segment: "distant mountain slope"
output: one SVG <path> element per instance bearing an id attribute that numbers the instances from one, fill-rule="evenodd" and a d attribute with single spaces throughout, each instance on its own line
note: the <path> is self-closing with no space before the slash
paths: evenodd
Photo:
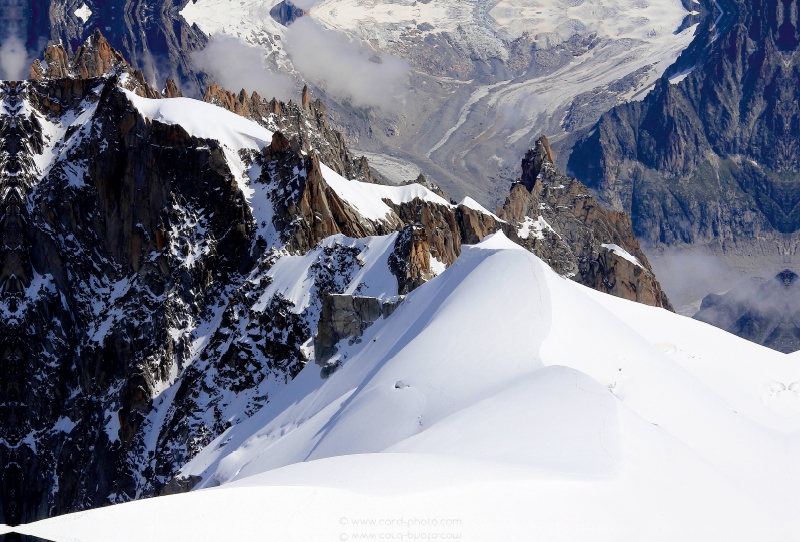
<path id="1" fill-rule="evenodd" d="M 641 102 L 622 105 L 606 113 L 573 148 L 568 170 L 579 177 L 609 206 L 630 213 L 637 236 L 647 244 L 719 243 L 735 251 L 737 243 L 744 245 L 743 251 L 754 251 L 753 245 L 763 246 L 765 252 L 774 251 L 776 261 L 793 252 L 800 223 L 800 176 L 800 108 L 800 60 L 798 42 L 800 21 L 796 1 L 758 0 L 745 2 L 719 1 L 722 10 L 705 48 L 695 48 L 682 60 L 683 75 L 662 78 L 654 90 Z"/>
<path id="2" fill-rule="evenodd" d="M 800 350 L 800 286 L 797 275 L 788 269 L 769 280 L 751 280 L 739 285 L 723 295 L 710 294 L 703 299 L 700 309 L 693 317 L 747 339 L 785 353 L 790 353 Z"/>
<path id="3" fill-rule="evenodd" d="M 181 16 L 210 36 L 233 35 L 263 49 L 272 67 L 305 79 L 328 104 L 330 117 L 352 147 L 412 163 L 458 199 L 470 196 L 489 208 L 505 200 L 507 183 L 516 177 L 518 160 L 542 133 L 556 137 L 594 123 L 603 112 L 618 104 L 643 96 L 695 37 L 698 24 L 714 16 L 711 0 L 586 0 L 579 2 L 568 0 L 499 2 L 495 0 L 410 2 L 343 0 L 323 0 L 313 3 L 299 22 L 310 36 L 327 35 L 329 51 L 297 53 L 304 38 L 272 15 L 281 0 L 245 0 L 233 11 L 228 0 L 198 0 L 183 7 Z M 388 108 L 378 95 L 371 100 L 354 100 L 345 92 L 337 92 L 335 74 L 312 66 L 319 60 L 346 66 L 353 57 L 402 59 L 409 66 L 407 91 L 395 96 Z M 351 40 L 359 45 L 348 52 L 341 50 L 341 42 Z M 349 79 L 367 69 L 360 65 L 342 78 Z"/>

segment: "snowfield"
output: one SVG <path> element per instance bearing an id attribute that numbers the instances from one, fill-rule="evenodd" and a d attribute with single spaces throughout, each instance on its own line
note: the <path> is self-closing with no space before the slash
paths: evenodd
<path id="1" fill-rule="evenodd" d="M 555 274 L 539 259 L 497 234 L 465 250 L 453 266 L 409 295 L 392 316 L 368 328 L 359 344 L 339 344 L 345 364 L 326 380 L 312 362 L 259 413 L 222 434 L 180 472 L 200 479 L 197 491 L 66 515 L 19 527 L 20 532 L 58 541 L 338 540 L 681 540 L 796 540 L 800 499 L 800 355 L 783 355 L 694 320 L 592 291 Z"/>

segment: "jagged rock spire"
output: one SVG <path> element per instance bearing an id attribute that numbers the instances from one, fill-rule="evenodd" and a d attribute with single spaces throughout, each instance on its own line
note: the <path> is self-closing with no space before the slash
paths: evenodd
<path id="1" fill-rule="evenodd" d="M 95 29 L 88 39 L 78 49 L 70 61 L 63 44 L 49 45 L 45 51 L 44 63 L 37 59 L 33 63 L 30 70 L 30 77 L 34 79 L 71 77 L 78 78 L 84 78 L 98 77 L 112 71 L 119 66 L 131 69 L 121 53 L 113 48 L 108 42 L 99 29 Z"/>
<path id="2" fill-rule="evenodd" d="M 523 172 L 521 180 L 528 190 L 532 190 L 534 184 L 536 179 L 540 174 L 545 164 L 554 165 L 555 159 L 549 143 L 548 138 L 542 134 L 535 144 L 534 148 L 527 152 L 522 162 L 522 168 Z"/>
<path id="3" fill-rule="evenodd" d="M 148 83 L 142 71 L 133 69 L 120 52 L 113 48 L 97 28 L 78 49 L 70 60 L 63 44 L 50 44 L 45 51 L 44 62 L 38 59 L 33 62 L 30 69 L 30 78 L 35 80 L 56 79 L 68 79 L 84 81 L 108 75 L 116 75 L 120 77 L 120 85 L 138 95 L 153 99 L 163 97 L 160 93 Z M 181 96 L 180 91 L 174 81 L 168 79 L 165 90 L 165 96 L 170 97 Z M 63 83 L 68 94 L 73 92 L 74 85 Z M 56 102 L 52 112 L 57 112 L 61 106 Z"/>
<path id="4" fill-rule="evenodd" d="M 163 97 L 170 98 L 183 97 L 182 93 L 173 79 L 168 77 L 166 80 L 165 87 L 162 93 Z"/>

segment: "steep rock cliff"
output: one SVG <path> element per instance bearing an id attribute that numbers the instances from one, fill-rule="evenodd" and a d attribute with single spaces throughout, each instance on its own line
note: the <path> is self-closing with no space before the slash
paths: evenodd
<path id="1" fill-rule="evenodd" d="M 680 62 L 685 78 L 672 73 L 662 79 L 643 101 L 622 105 L 606 113 L 576 144 L 569 159 L 569 171 L 583 180 L 608 206 L 630 214 L 637 235 L 648 245 L 768 240 L 766 245 L 782 244 L 784 234 L 793 234 L 800 229 L 800 200 L 798 196 L 800 117 L 800 57 L 797 53 L 800 18 L 797 0 L 757 0 L 750 2 L 718 1 L 716 23 L 698 36 L 698 45 L 688 50 Z"/>

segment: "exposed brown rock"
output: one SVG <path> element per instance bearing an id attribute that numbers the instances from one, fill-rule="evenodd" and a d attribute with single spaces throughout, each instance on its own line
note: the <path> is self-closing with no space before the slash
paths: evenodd
<path id="1" fill-rule="evenodd" d="M 49 45 L 46 49 L 44 55 L 44 65 L 37 58 L 31 67 L 31 79 L 40 79 L 44 77 L 51 77 L 55 78 L 68 77 L 70 72 L 70 62 L 66 51 L 62 45 Z"/>
<path id="2" fill-rule="evenodd" d="M 213 82 L 206 90 L 203 100 L 219 106 L 256 122 L 275 132 L 280 131 L 290 137 L 295 137 L 304 151 L 308 153 L 313 149 L 325 164 L 344 177 L 372 183 L 376 182 L 365 157 L 356 158 L 350 152 L 342 135 L 329 124 L 326 118 L 324 104 L 318 99 L 312 102 L 306 86 L 302 95 L 300 105 L 290 100 L 288 104 L 274 99 L 267 101 L 254 92 L 249 97 L 245 89 L 235 94 Z"/>
<path id="3" fill-rule="evenodd" d="M 110 72 L 119 65 L 129 66 L 119 51 L 112 48 L 98 28 L 93 33 L 82 46 L 78 48 L 70 64 L 71 70 L 76 76 L 84 79 L 100 76 Z"/>
<path id="4" fill-rule="evenodd" d="M 461 240 L 465 244 L 477 244 L 485 237 L 502 229 L 513 240 L 517 241 L 516 230 L 511 227 L 504 227 L 504 225 L 493 217 L 464 205 L 459 205 L 456 213 Z"/>
<path id="5" fill-rule="evenodd" d="M 326 237 L 340 233 L 351 237 L 358 238 L 374 235 L 385 235 L 403 226 L 399 217 L 388 215 L 385 220 L 376 223 L 365 219 L 331 189 L 322 175 L 319 156 L 314 152 L 304 155 L 296 137 L 289 139 L 281 132 L 275 132 L 271 144 L 263 149 L 262 156 L 266 170 L 271 173 L 272 178 L 281 179 L 280 193 L 287 196 L 274 204 L 276 216 L 274 220 L 276 228 L 284 233 L 284 239 L 293 250 L 305 253 Z"/>
<path id="6" fill-rule="evenodd" d="M 162 92 L 163 98 L 170 98 L 183 97 L 182 93 L 175 82 L 172 78 L 167 78 L 166 81 L 164 90 Z"/>
<path id="7" fill-rule="evenodd" d="M 77 81 L 74 86 L 84 88 L 93 84 L 87 81 L 104 76 L 115 76 L 122 82 L 121 86 L 141 96 L 149 98 L 161 98 L 160 94 L 148 84 L 141 70 L 135 70 L 126 62 L 121 53 L 111 47 L 98 28 L 86 40 L 76 51 L 71 60 L 62 44 L 48 46 L 44 55 L 44 62 L 35 59 L 30 69 L 31 79 L 40 81 L 70 79 Z M 60 107 L 48 107 L 51 113 L 56 114 L 60 113 Z M 60 85 L 66 89 L 71 88 L 69 83 L 61 82 Z"/>
<path id="8" fill-rule="evenodd" d="M 459 230 L 456 215 L 451 207 L 423 200 L 417 198 L 409 202 L 398 205 L 389 200 L 383 200 L 396 214 L 401 224 L 407 226 L 418 226 L 423 229 L 429 246 L 431 255 L 441 262 L 448 266 L 454 263 L 461 251 L 461 244 L 462 240 Z"/>
<path id="9" fill-rule="evenodd" d="M 431 269 L 430 257 L 431 258 L 430 248 L 424 227 L 407 226 L 399 234 L 395 242 L 394 250 L 389 258 L 389 267 L 398 280 L 398 293 L 404 295 L 412 291 L 431 279 L 434 275 Z"/>
<path id="10" fill-rule="evenodd" d="M 522 163 L 523 175 L 513 187 L 499 217 L 514 225 L 519 234 L 517 242 L 549 263 L 554 270 L 590 287 L 627 299 L 672 310 L 672 306 L 658 283 L 633 231 L 630 219 L 626 214 L 606 211 L 592 196 L 586 187 L 576 179 L 565 176 L 554 167 L 552 151 L 544 135 L 526 155 Z M 618 245 L 639 261 L 640 267 L 603 246 Z"/>

